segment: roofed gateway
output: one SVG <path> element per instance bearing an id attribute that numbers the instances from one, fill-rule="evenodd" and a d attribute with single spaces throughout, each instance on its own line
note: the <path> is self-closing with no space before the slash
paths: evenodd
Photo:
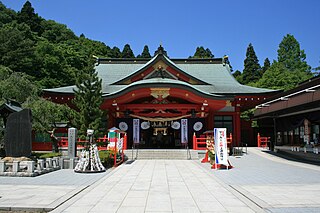
<path id="1" fill-rule="evenodd" d="M 252 108 L 268 97 L 274 94 L 274 90 L 263 89 L 242 85 L 235 80 L 231 73 L 227 58 L 201 59 L 170 59 L 167 55 L 162 46 L 160 46 L 152 59 L 98 59 L 96 69 L 98 75 L 102 80 L 102 89 L 104 101 L 101 108 L 108 112 L 108 128 L 115 126 L 128 133 L 128 147 L 132 146 L 133 140 L 140 143 L 141 148 L 179 148 L 185 140 L 192 149 L 192 137 L 194 133 L 198 136 L 207 130 L 211 130 L 216 127 L 226 127 L 229 134 L 233 135 L 233 144 L 238 146 L 241 142 L 253 143 L 253 134 L 250 125 L 245 121 L 240 120 L 240 113 L 247 109 Z M 75 86 L 64 87 L 44 90 L 46 97 L 57 103 L 69 103 L 73 97 Z M 181 137 L 182 120 L 187 134 L 185 138 Z M 136 138 L 136 131 L 140 132 Z"/>

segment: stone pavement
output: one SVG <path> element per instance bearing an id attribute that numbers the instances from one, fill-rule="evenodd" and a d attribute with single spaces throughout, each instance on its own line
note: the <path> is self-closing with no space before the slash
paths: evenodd
<path id="1" fill-rule="evenodd" d="M 131 164 L 124 164 L 115 169 L 99 174 L 78 174 L 70 170 L 62 170 L 33 178 L 18 178 L 0 177 L 0 209 L 12 207 L 13 210 L 23 209 L 46 210 L 55 209 L 51 212 L 184 212 L 314 212 L 320 212 L 320 167 L 286 160 L 272 155 L 255 148 L 251 148 L 246 156 L 229 158 L 235 168 L 228 170 L 212 170 L 208 163 L 201 165 L 200 161 L 186 160 L 138 160 Z"/>
<path id="2" fill-rule="evenodd" d="M 80 192 L 101 178 L 105 177 L 106 173 L 88 174 L 85 175 L 76 173 L 72 170 L 64 169 L 34 177 L 10 177 L 0 176 L 0 210 L 27 210 L 32 212 L 35 211 L 47 211 L 52 210 L 71 197 Z"/>
<path id="3" fill-rule="evenodd" d="M 320 212 L 320 167 L 313 165 L 291 161 L 275 156 L 266 151 L 256 148 L 249 148 L 249 154 L 239 158 L 231 158 L 231 161 L 235 168 L 229 171 L 221 170 L 215 173 L 215 177 L 226 184 L 239 193 L 250 200 L 263 209 L 268 212 Z M 203 167 L 208 167 L 208 165 L 202 164 Z"/>
<path id="4" fill-rule="evenodd" d="M 200 166 L 199 161 L 177 160 L 138 160 L 131 164 L 126 164 L 115 170 L 107 177 L 102 179 L 98 184 L 85 190 L 80 194 L 59 207 L 54 212 L 164 212 L 255 212 L 246 203 L 242 201 L 227 188 L 224 184 L 217 181 L 213 174 L 214 171 L 208 171 Z"/>

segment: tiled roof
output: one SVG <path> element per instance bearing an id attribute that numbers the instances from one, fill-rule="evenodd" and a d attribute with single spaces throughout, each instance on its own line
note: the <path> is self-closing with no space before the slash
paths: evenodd
<path id="1" fill-rule="evenodd" d="M 166 62 L 182 72 L 203 82 L 203 84 L 192 85 L 182 81 L 172 79 L 160 78 L 147 79 L 132 83 L 129 85 L 114 84 L 121 80 L 130 77 L 141 70 L 146 68 L 156 60 L 159 55 L 157 55 L 148 61 L 134 60 L 136 59 L 128 60 L 117 59 L 113 61 L 112 59 L 104 61 L 96 66 L 96 70 L 103 83 L 102 88 L 105 97 L 133 87 L 147 85 L 149 86 L 154 85 L 165 85 L 169 84 L 187 87 L 201 93 L 217 97 L 221 95 L 229 95 L 254 94 L 274 92 L 274 90 L 258 88 L 242 85 L 235 80 L 230 71 L 229 65 L 222 63 L 222 60 L 214 59 L 214 63 L 210 60 L 193 60 L 185 59 L 185 61 L 180 59 L 170 59 L 163 55 L 163 57 Z M 43 90 L 48 92 L 65 93 L 73 93 L 74 86 L 69 86 L 67 87 L 63 87 L 52 89 Z"/>
<path id="2" fill-rule="evenodd" d="M 108 92 L 103 95 L 106 96 L 113 95 L 117 93 L 125 90 L 132 87 L 136 87 L 141 86 L 146 87 L 150 87 L 150 85 L 157 85 L 157 87 L 164 86 L 173 85 L 191 89 L 203 94 L 203 95 L 207 95 L 214 96 L 218 98 L 223 96 L 217 94 L 213 94 L 209 91 L 214 91 L 214 86 L 210 85 L 192 85 L 182 81 L 171 79 L 156 78 L 153 78 L 149 79 L 138 81 L 128 85 L 104 85 L 103 90 Z"/>

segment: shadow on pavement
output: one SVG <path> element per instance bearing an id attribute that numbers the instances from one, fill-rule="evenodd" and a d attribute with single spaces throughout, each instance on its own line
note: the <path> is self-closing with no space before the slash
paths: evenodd
<path id="1" fill-rule="evenodd" d="M 320 157 L 315 158 L 314 159 L 313 154 L 309 153 L 296 153 L 294 154 L 289 152 L 278 150 L 280 151 L 275 152 L 267 150 L 262 151 L 264 152 L 271 155 L 283 158 L 287 160 L 304 163 L 320 166 Z M 311 156 L 312 154 L 312 158 Z"/>

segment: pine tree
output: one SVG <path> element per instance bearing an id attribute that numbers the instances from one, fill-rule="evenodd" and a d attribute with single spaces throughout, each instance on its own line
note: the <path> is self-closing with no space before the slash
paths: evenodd
<path id="1" fill-rule="evenodd" d="M 205 50 L 206 54 L 206 58 L 214 58 L 214 56 L 209 48 L 208 48 Z"/>
<path id="2" fill-rule="evenodd" d="M 142 55 L 138 55 L 137 58 L 151 58 L 151 53 L 150 55 L 149 49 L 147 45 L 145 45 L 142 53 L 140 54 Z"/>
<path id="3" fill-rule="evenodd" d="M 300 46 L 294 36 L 287 34 L 289 35 L 285 36 L 279 45 L 278 54 L 278 61 L 274 61 L 270 67 L 270 68 L 266 70 L 261 79 L 257 82 L 256 86 L 268 88 L 273 89 L 282 89 L 286 90 L 291 89 L 298 85 L 299 83 L 308 79 L 312 77 L 311 69 L 309 65 L 305 62 L 306 56 L 303 50 L 300 50 Z"/>
<path id="4" fill-rule="evenodd" d="M 131 48 L 129 44 L 126 44 L 123 49 L 121 53 L 121 58 L 135 58 L 133 51 L 132 52 Z"/>
<path id="5" fill-rule="evenodd" d="M 119 48 L 115 46 L 112 48 L 112 57 L 115 58 L 121 58 L 121 52 Z"/>
<path id="6" fill-rule="evenodd" d="M 242 76 L 242 83 L 244 84 L 253 83 L 257 81 L 259 79 L 260 75 L 260 68 L 259 61 L 256 55 L 252 44 L 250 43 L 247 49 L 246 55 L 246 59 L 244 61 L 244 68 Z"/>
<path id="7" fill-rule="evenodd" d="M 199 46 L 201 47 L 198 47 L 197 46 L 196 51 L 192 57 L 189 58 L 213 58 L 214 56 L 208 47 L 206 50 L 203 46 Z"/>
<path id="8" fill-rule="evenodd" d="M 262 77 L 262 76 L 265 72 L 265 71 L 269 69 L 271 65 L 270 61 L 267 57 L 264 61 L 264 64 L 262 68 L 261 67 L 260 77 Z"/>
<path id="9" fill-rule="evenodd" d="M 102 96 L 102 81 L 97 75 L 95 71 L 93 63 L 92 65 L 85 69 L 81 76 L 79 74 L 76 84 L 77 89 L 75 91 L 75 96 L 74 103 L 77 108 L 79 112 L 79 117 L 77 121 L 80 135 L 85 136 L 87 129 L 91 129 L 95 130 L 95 134 L 98 136 L 101 125 L 101 120 L 104 112 L 100 109 L 100 105 L 101 105 L 103 101 Z"/>
<path id="10" fill-rule="evenodd" d="M 308 66 L 305 60 L 306 60 L 306 55 L 303 50 L 300 49 L 300 45 L 298 41 L 295 39 L 293 35 L 287 34 L 283 39 L 279 45 L 278 54 L 278 62 L 283 63 L 286 68 L 290 71 L 298 70 L 306 72 L 310 72 L 311 69 L 309 65 Z"/>
<path id="11" fill-rule="evenodd" d="M 37 32 L 40 36 L 42 34 L 43 30 L 41 24 L 42 18 L 38 16 L 39 15 L 35 13 L 34 9 L 29 1 L 26 1 L 21 10 L 18 14 L 18 22 L 21 23 L 26 23 L 30 28 L 33 32 Z"/>

